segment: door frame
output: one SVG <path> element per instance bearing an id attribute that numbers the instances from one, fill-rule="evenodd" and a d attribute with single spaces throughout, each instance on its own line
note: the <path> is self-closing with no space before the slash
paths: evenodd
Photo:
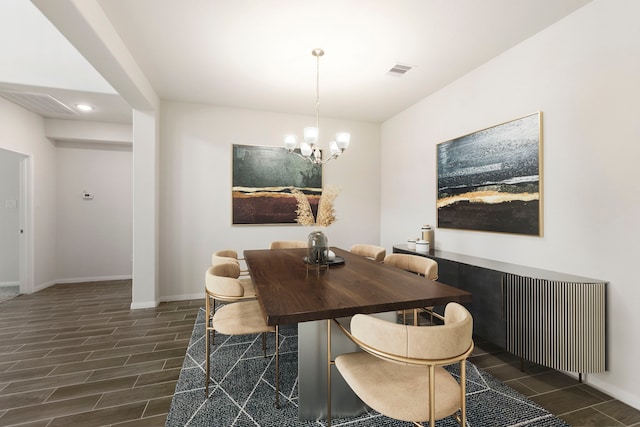
<path id="1" fill-rule="evenodd" d="M 20 293 L 26 294 L 30 294 L 34 292 L 34 271 L 33 267 L 34 251 L 34 227 L 33 204 L 33 193 L 32 160 L 31 156 L 20 153 L 23 157 L 20 161 L 19 175 L 20 186 L 19 220 L 20 234 L 19 257 L 20 261 L 19 272 Z"/>

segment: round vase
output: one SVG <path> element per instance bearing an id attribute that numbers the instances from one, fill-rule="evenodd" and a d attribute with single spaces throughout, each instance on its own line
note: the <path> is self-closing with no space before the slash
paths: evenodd
<path id="1" fill-rule="evenodd" d="M 328 252 L 329 249 L 328 240 L 325 234 L 321 231 L 314 231 L 309 234 L 308 239 L 308 261 L 313 264 L 321 264 L 319 265 L 327 264 Z"/>

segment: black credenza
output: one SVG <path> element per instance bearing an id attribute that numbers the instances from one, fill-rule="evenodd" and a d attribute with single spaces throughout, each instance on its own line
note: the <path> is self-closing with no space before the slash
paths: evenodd
<path id="1" fill-rule="evenodd" d="M 606 294 L 607 282 L 588 278 L 432 249 L 428 254 L 408 249 L 406 244 L 393 245 L 393 252 L 424 256 L 438 261 L 439 282 L 466 290 L 472 294 L 473 302 L 467 305 L 474 319 L 474 334 L 491 342 L 524 359 L 556 369 L 580 373 L 591 372 L 601 372 L 606 370 Z"/>

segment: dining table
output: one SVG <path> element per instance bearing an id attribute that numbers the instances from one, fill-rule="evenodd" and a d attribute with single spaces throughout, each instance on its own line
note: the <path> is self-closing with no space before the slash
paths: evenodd
<path id="1" fill-rule="evenodd" d="M 268 325 L 279 325 L 298 324 L 298 414 L 300 420 L 325 419 L 329 410 L 333 416 L 353 416 L 363 412 L 366 408 L 340 376 L 331 374 L 332 386 L 327 385 L 328 369 L 336 369 L 327 364 L 334 355 L 358 350 L 356 346 L 339 331 L 330 326 L 334 318 L 346 324 L 351 316 L 359 313 L 370 314 L 395 322 L 399 311 L 435 306 L 443 306 L 450 302 L 469 303 L 472 298 L 469 292 L 367 258 L 336 247 L 330 247 L 336 257 L 326 265 L 319 266 L 307 262 L 307 248 L 285 249 L 245 250 L 243 255 L 252 279 L 262 312 Z"/>

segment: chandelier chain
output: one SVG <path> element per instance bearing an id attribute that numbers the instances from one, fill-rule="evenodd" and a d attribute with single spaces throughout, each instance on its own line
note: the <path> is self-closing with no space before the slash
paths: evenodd
<path id="1" fill-rule="evenodd" d="M 316 89 L 316 128 L 320 129 L 319 128 L 319 119 L 320 99 L 320 93 L 319 89 L 320 87 L 319 83 L 320 69 L 320 58 L 321 54 L 316 56 L 317 62 L 317 68 Z"/>

